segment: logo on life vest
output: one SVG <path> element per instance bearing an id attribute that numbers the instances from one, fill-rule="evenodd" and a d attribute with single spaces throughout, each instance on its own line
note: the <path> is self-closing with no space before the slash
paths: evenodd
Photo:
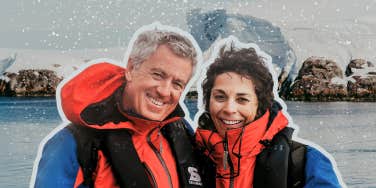
<path id="1" fill-rule="evenodd" d="M 202 186 L 202 183 L 201 178 L 198 172 L 198 169 L 194 167 L 188 167 L 188 173 L 190 174 L 189 183 L 190 184 L 195 185 Z"/>

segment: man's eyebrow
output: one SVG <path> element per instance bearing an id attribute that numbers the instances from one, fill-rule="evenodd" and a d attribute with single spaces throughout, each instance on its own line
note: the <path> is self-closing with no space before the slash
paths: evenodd
<path id="1" fill-rule="evenodd" d="M 167 73 L 164 73 L 166 72 L 162 70 L 164 69 L 156 68 L 152 68 L 151 71 L 155 71 L 164 75 L 167 75 Z"/>
<path id="2" fill-rule="evenodd" d="M 157 68 L 151 68 L 151 71 L 154 71 L 158 72 L 164 76 L 169 76 L 163 69 Z M 183 80 L 179 79 L 175 79 L 175 81 L 180 83 L 184 85 L 185 86 L 188 82 L 187 80 L 187 82 Z"/>

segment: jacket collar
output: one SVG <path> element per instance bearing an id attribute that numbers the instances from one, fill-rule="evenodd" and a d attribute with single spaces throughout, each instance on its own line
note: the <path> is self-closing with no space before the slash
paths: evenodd
<path id="1" fill-rule="evenodd" d="M 178 117 L 184 117 L 184 111 L 178 106 L 164 121 L 160 122 L 151 121 L 141 117 L 132 117 L 135 115 L 128 115 L 121 113 L 118 102 L 121 97 L 122 92 L 126 82 L 125 76 L 125 68 L 105 62 L 101 62 L 90 66 L 69 80 L 63 86 L 59 94 L 61 97 L 61 106 L 66 118 L 74 124 L 99 129 L 111 129 L 128 128 L 138 124 L 163 125 L 175 120 Z"/>
<path id="2" fill-rule="evenodd" d="M 125 84 L 123 84 L 111 95 L 107 98 L 97 103 L 91 104 L 82 111 L 80 115 L 86 126 L 98 129 L 128 129 L 132 131 L 140 134 L 145 133 L 154 128 L 157 127 L 161 128 L 165 125 L 172 122 L 184 117 L 185 114 L 179 104 L 172 113 L 167 116 L 163 121 L 156 121 L 147 119 L 137 114 L 129 112 L 123 112 L 120 107 L 122 96 L 123 91 Z"/>
<path id="3" fill-rule="evenodd" d="M 234 164 L 239 161 L 235 159 L 239 156 L 244 157 L 253 157 L 259 154 L 264 147 L 260 142 L 262 140 L 271 140 L 280 131 L 288 125 L 288 121 L 281 111 L 271 112 L 274 109 L 269 109 L 266 113 L 256 120 L 243 127 L 238 128 L 227 131 L 227 139 L 229 156 L 230 156 Z M 201 122 L 200 126 L 197 130 L 196 136 L 196 140 L 199 146 L 203 149 L 205 154 L 209 156 L 218 165 L 222 165 L 224 149 L 223 143 L 226 142 L 216 131 L 211 119 L 206 119 L 211 115 L 206 114 L 200 117 Z M 210 126 L 206 124 L 210 122 Z"/>

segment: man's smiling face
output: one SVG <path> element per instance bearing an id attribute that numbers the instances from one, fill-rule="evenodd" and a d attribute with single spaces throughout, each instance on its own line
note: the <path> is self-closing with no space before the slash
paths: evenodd
<path id="1" fill-rule="evenodd" d="M 139 65 L 135 67 L 130 60 L 126 74 L 127 83 L 123 95 L 123 110 L 132 111 L 139 115 L 151 120 L 162 121 L 175 109 L 179 101 L 181 95 L 192 74 L 192 63 L 190 59 L 178 56 L 171 51 L 167 45 L 160 45 L 150 57 Z"/>

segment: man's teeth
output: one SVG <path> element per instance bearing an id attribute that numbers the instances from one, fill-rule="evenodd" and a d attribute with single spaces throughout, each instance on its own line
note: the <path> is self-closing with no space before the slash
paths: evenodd
<path id="1" fill-rule="evenodd" d="M 241 122 L 241 120 L 222 120 L 224 123 L 230 125 L 237 124 Z"/>
<path id="2" fill-rule="evenodd" d="M 163 102 L 161 101 L 159 101 L 153 98 L 150 98 L 152 103 L 156 105 L 161 106 L 163 105 Z"/>

